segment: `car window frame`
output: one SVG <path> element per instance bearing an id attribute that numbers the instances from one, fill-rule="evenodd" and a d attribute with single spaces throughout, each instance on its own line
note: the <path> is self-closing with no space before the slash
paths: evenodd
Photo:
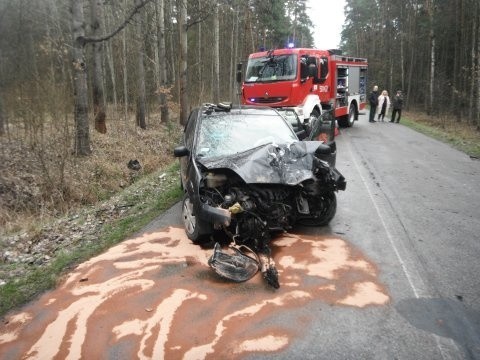
<path id="1" fill-rule="evenodd" d="M 192 151 L 194 146 L 195 141 L 196 125 L 198 122 L 198 118 L 199 108 L 192 110 L 188 118 L 187 123 L 185 126 L 184 135 L 185 146 L 186 146 L 188 150 Z"/>

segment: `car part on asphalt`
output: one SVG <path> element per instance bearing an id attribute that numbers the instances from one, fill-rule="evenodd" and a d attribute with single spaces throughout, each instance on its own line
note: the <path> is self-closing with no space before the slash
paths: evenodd
<path id="1" fill-rule="evenodd" d="M 242 282 L 250 279 L 259 271 L 259 261 L 242 253 L 240 249 L 234 246 L 229 247 L 235 252 L 231 253 L 223 252 L 218 241 L 214 247 L 214 251 L 208 262 L 209 266 L 213 268 L 217 274 L 223 277 L 236 282 Z"/>

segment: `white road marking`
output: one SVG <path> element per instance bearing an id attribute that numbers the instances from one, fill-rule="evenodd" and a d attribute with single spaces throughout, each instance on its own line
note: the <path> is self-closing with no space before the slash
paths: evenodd
<path id="1" fill-rule="evenodd" d="M 405 263 L 400 254 L 398 249 L 393 240 L 393 237 L 387 226 L 384 218 L 373 195 L 368 182 L 362 174 L 360 167 L 357 162 L 355 158 L 349 142 L 345 142 L 347 145 L 350 156 L 361 179 L 368 193 L 369 197 L 382 224 L 385 231 L 390 244 L 392 247 L 405 275 L 414 294 L 415 298 L 419 299 L 420 297 L 417 289 L 413 282 L 412 277 L 409 272 Z"/>
<path id="2" fill-rule="evenodd" d="M 349 141 L 345 141 L 351 158 L 358 173 L 368 193 L 370 199 L 381 222 L 390 244 L 400 264 L 416 299 L 420 299 L 419 291 L 412 280 L 412 276 L 406 265 L 406 264 L 393 240 L 393 237 L 389 229 L 370 188 L 371 184 L 367 181 L 363 175 L 360 167 L 354 156 L 354 154 L 350 145 Z M 441 342 L 448 342 L 447 346 L 449 345 L 453 348 L 457 355 L 461 352 L 454 340 L 450 338 L 446 339 L 432 333 L 438 348 L 444 360 L 457 358 L 447 353 L 449 349 L 444 349 L 444 344 Z"/>

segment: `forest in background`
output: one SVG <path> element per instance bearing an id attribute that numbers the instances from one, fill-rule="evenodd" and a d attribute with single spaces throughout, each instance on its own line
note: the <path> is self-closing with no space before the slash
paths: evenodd
<path id="1" fill-rule="evenodd" d="M 105 118 L 126 119 L 130 111 L 136 112 L 136 124 L 145 129 L 148 117 L 161 113 L 161 121 L 168 121 L 168 110 L 179 103 L 181 120 L 185 118 L 190 108 L 202 102 L 234 99 L 236 95 L 235 72 L 237 63 L 245 60 L 249 54 L 262 46 L 268 49 L 286 46 L 286 41 L 295 41 L 298 46 L 312 46 L 311 23 L 307 15 L 306 1 L 212 0 L 132 0 L 113 1 L 93 0 L 41 0 L 33 2 L 26 0 L 12 1 L 0 0 L 0 96 L 2 115 L 0 122 L 0 131 L 4 133 L 11 128 L 7 125 L 20 124 L 25 128 L 35 121 L 40 127 L 46 121 L 40 118 L 48 111 L 57 120 L 60 114 L 73 114 L 75 118 L 75 149 L 77 154 L 86 155 L 90 152 L 88 141 L 84 139 L 89 128 L 84 112 L 94 112 L 96 131 L 106 132 Z M 113 106 L 112 114 L 106 114 L 106 105 Z"/>
<path id="2" fill-rule="evenodd" d="M 411 108 L 425 112 L 435 117 L 449 117 L 451 121 L 466 122 L 480 131 L 480 2 L 476 0 L 346 0 L 346 20 L 342 34 L 342 50 L 369 58 L 369 85 L 378 84 L 380 89 L 386 89 L 391 92 L 401 88 L 406 93 L 407 105 Z"/>
<path id="3" fill-rule="evenodd" d="M 75 203 L 90 204 L 107 195 L 105 182 L 119 175 L 132 180 L 119 169 L 132 156 L 138 157 L 146 170 L 158 167 L 153 158 L 166 159 L 179 131 L 178 122 L 184 121 L 190 109 L 203 102 L 236 101 L 238 88 L 235 82 L 236 63 L 247 61 L 248 54 L 261 48 L 272 49 L 283 47 L 290 41 L 298 47 L 313 47 L 313 18 L 329 17 L 329 13 L 312 13 L 307 7 L 306 0 L 94 0 L 0 0 L 0 226 L 13 220 L 17 213 L 27 210 L 33 214 L 54 213 Z M 443 126 L 446 121 L 466 124 L 480 131 L 480 25 L 478 0 L 346 0 L 344 27 L 341 48 L 345 54 L 369 58 L 369 89 L 374 83 L 392 92 L 398 88 L 404 91 L 408 108 L 429 114 Z M 111 186 L 112 192 L 126 185 L 123 180 Z M 102 154 L 105 158 L 103 164 L 98 159 Z"/>
<path id="4" fill-rule="evenodd" d="M 313 46 L 311 18 L 329 15 L 311 13 L 304 0 L 140 0 L 64 0 L 14 1 L 0 0 L 0 135 L 19 127 L 36 130 L 51 121 L 61 121 L 61 128 L 74 114 L 74 139 L 76 154 L 87 155 L 91 150 L 82 138 L 91 129 L 86 119 L 95 117 L 95 128 L 102 133 L 106 132 L 106 120 L 126 120 L 130 111 L 136 114 L 136 125 L 142 128 L 160 114 L 159 121 L 168 121 L 168 112 L 177 108 L 183 121 L 191 107 L 206 101 L 235 100 L 237 91 L 235 76 L 236 63 L 245 61 L 248 54 L 261 48 L 270 49 L 283 47 L 290 41 L 300 48 Z M 433 115 L 448 114 L 478 126 L 480 122 L 480 83 L 479 60 L 480 36 L 480 3 L 476 0 L 347 0 L 345 10 L 346 20 L 342 34 L 342 49 L 344 53 L 369 59 L 369 88 L 375 83 L 390 91 L 402 89 L 407 96 L 408 105 Z M 80 70 L 85 77 L 84 89 L 76 86 Z M 83 108 L 72 110 L 80 97 L 84 103 Z"/>

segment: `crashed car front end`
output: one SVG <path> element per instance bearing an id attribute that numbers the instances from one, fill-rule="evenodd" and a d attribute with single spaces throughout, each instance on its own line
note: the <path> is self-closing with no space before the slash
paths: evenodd
<path id="1" fill-rule="evenodd" d="M 210 244 L 217 234 L 226 234 L 228 242 L 221 240 L 223 245 L 228 244 L 235 249 L 226 254 L 220 245 L 216 245 L 209 265 L 220 275 L 235 281 L 243 281 L 259 269 L 268 283 L 275 288 L 279 287 L 278 275 L 270 250 L 270 241 L 274 233 L 287 231 L 297 224 L 320 226 L 328 224 L 336 212 L 336 192 L 346 188 L 345 179 L 335 167 L 336 151 L 335 142 L 301 141 L 286 120 L 274 109 L 262 107 L 242 107 L 234 108 L 207 104 L 191 112 L 185 128 L 184 145 L 174 149 L 175 156 L 180 158 L 182 183 L 185 193 L 182 206 L 182 215 L 187 236 L 196 244 Z M 256 256 L 244 257 L 247 251 Z"/>
<path id="2" fill-rule="evenodd" d="M 207 159 L 197 158 L 199 175 L 198 194 L 200 204 L 198 215 L 203 220 L 212 224 L 217 231 L 221 229 L 228 234 L 237 246 L 246 246 L 258 254 L 262 271 L 268 282 L 274 287 L 278 287 L 278 280 L 269 246 L 272 233 L 290 230 L 297 222 L 309 225 L 324 225 L 332 219 L 336 209 L 335 191 L 345 190 L 346 184 L 345 179 L 335 167 L 331 166 L 335 155 L 334 148 L 320 142 L 310 141 L 278 145 L 274 144 L 264 145 L 230 157 Z"/>

